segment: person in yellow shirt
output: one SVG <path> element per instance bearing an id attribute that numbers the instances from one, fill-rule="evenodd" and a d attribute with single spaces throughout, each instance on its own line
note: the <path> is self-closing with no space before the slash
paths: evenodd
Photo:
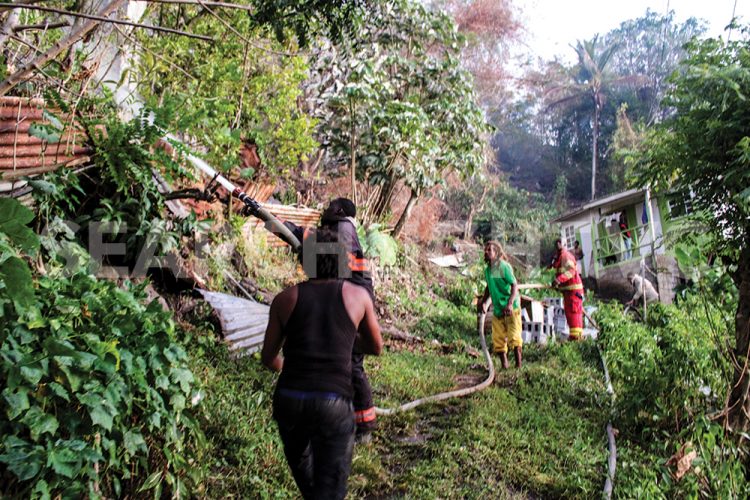
<path id="1" fill-rule="evenodd" d="M 491 296 L 493 306 L 492 331 L 493 348 L 494 352 L 500 354 L 503 368 L 508 369 L 508 349 L 513 348 L 515 355 L 516 367 L 521 369 L 522 361 L 522 325 L 520 307 L 520 296 L 517 282 L 507 256 L 501 244 L 495 241 L 488 241 L 484 247 L 484 259 L 487 265 L 485 272 L 486 286 L 483 295 L 478 303 L 478 313 L 484 313 L 488 311 L 488 300 Z"/>

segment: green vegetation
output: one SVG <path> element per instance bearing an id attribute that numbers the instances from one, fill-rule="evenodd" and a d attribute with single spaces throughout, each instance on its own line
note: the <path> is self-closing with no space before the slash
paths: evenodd
<path id="1" fill-rule="evenodd" d="M 224 343 L 218 339 L 211 325 L 197 320 L 199 328 L 191 327 L 184 337 L 195 375 L 201 380 L 203 397 L 196 416 L 207 439 L 196 455 L 205 479 L 198 496 L 206 498 L 286 498 L 295 496 L 296 487 L 286 464 L 275 424 L 271 417 L 271 401 L 275 377 L 262 366 L 256 356 L 242 357 L 232 356 Z"/>
<path id="2" fill-rule="evenodd" d="M 697 294 L 691 294 L 677 306 L 652 306 L 647 324 L 634 323 L 623 318 L 619 307 L 610 305 L 602 308 L 596 316 L 602 329 L 601 339 L 616 395 L 613 416 L 613 425 L 618 428 L 618 473 L 616 495 L 629 499 L 633 494 L 656 498 L 694 497 L 743 498 L 750 494 L 745 477 L 742 453 L 730 436 L 725 435 L 719 420 L 724 402 L 726 386 L 731 370 L 724 346 L 730 341 L 729 319 L 724 311 L 705 304 L 704 299 Z M 675 461 L 693 451 L 697 453 L 691 467 L 678 474 L 669 458 L 675 456 Z"/>
<path id="3" fill-rule="evenodd" d="M 176 342 L 175 325 L 169 314 L 161 310 L 157 301 L 144 306 L 143 285 L 118 288 L 114 283 L 97 279 L 85 272 L 85 266 L 70 274 L 54 258 L 47 261 L 44 276 L 31 271 L 23 259 L 39 247 L 38 239 L 25 225 L 33 219 L 33 213 L 13 200 L 0 199 L 3 217 L 0 244 L 2 283 L 0 290 L 0 379 L 3 387 L 0 416 L 4 493 L 48 498 L 54 493 L 68 497 L 89 496 L 93 498 L 131 495 L 155 488 L 155 497 L 162 491 L 182 496 L 200 483 L 188 445 L 201 438 L 191 408 L 197 395 L 194 378 L 184 349 Z"/>
<path id="4" fill-rule="evenodd" d="M 521 371 L 511 370 L 499 374 L 494 385 L 485 391 L 468 398 L 420 408 L 410 413 L 380 419 L 381 429 L 373 446 L 381 463 L 380 468 L 392 471 L 384 484 L 368 484 L 368 491 L 385 491 L 394 496 L 417 497 L 513 498 L 523 492 L 549 497 L 563 496 L 586 498 L 598 493 L 605 459 L 606 437 L 604 430 L 606 414 L 602 411 L 606 404 L 602 378 L 596 367 L 596 352 L 589 346 L 564 345 L 547 348 L 527 347 L 526 365 Z M 476 383 L 486 376 L 478 359 L 461 354 L 447 355 L 435 360 L 434 355 L 397 352 L 371 362 L 368 366 L 374 380 L 377 395 L 382 394 L 386 400 L 398 394 L 405 401 L 450 388 L 444 386 L 446 380 L 455 385 Z M 425 364 L 423 371 L 404 373 L 404 367 Z M 431 381 L 438 377 L 444 381 L 440 384 Z"/>
<path id="5" fill-rule="evenodd" d="M 76 40 L 73 26 L 49 26 L 46 5 L 83 12 L 89 3 L 52 1 L 0 9 L 3 88 L 17 98 L 45 96 L 45 109 L 28 113 L 1 146 L 15 163 L 42 139 L 42 157 L 78 123 L 89 160 L 22 181 L 33 189 L 34 211 L 0 196 L 0 493 L 7 497 L 89 498 L 289 498 L 297 495 L 270 412 L 276 376 L 261 367 L 257 356 L 232 355 L 206 305 L 185 291 L 198 286 L 236 294 L 241 279 L 260 301 L 304 277 L 289 250 L 276 249 L 235 210 L 237 204 L 223 188 L 214 192 L 183 162 L 186 152 L 204 158 L 234 181 L 263 189 L 273 184 L 277 201 L 317 206 L 334 196 L 350 196 L 357 204 L 363 248 L 374 265 L 378 316 L 390 334 L 385 356 L 366 360 L 378 406 L 391 407 L 436 393 L 475 385 L 487 377 L 477 335 L 475 297 L 483 290 L 480 242 L 491 237 L 506 245 L 521 280 L 549 284 L 551 273 L 537 268 L 559 231 L 548 222 L 575 200 L 632 187 L 648 187 L 663 200 L 679 197 L 694 213 L 670 225 L 669 246 L 685 279 L 672 306 L 650 305 L 645 323 L 625 318 L 619 304 L 596 302 L 599 342 L 525 346 L 523 368 L 500 371 L 490 387 L 469 397 L 426 405 L 407 413 L 381 417 L 373 441 L 356 447 L 350 486 L 352 498 L 594 498 L 601 495 L 607 464 L 607 422 L 615 426 L 619 451 L 615 498 L 748 498 L 750 419 L 750 146 L 747 105 L 750 94 L 750 29 L 734 27 L 732 41 L 694 39 L 704 28 L 693 18 L 681 23 L 652 12 L 574 46 L 578 62 L 547 61 L 529 75 L 525 99 L 510 99 L 502 64 L 507 43 L 519 28 L 509 3 L 481 1 L 358 0 L 349 2 L 242 0 L 238 2 L 149 2 L 139 22 L 173 31 L 98 29 Z M 459 249 L 467 265 L 459 272 L 435 268 L 427 254 Z M 402 237 L 412 209 L 432 197 L 419 226 L 420 247 Z M 188 197 L 189 216 L 179 220 L 167 210 L 166 183 Z M 598 348 L 607 360 L 615 395 L 607 395 Z M 101 255 L 105 245 L 122 245 L 124 252 Z M 168 132 L 183 142 L 159 143 Z M 126 60 L 108 60 L 123 46 Z M 35 123 L 17 136 L 25 119 Z"/>
<path id="6" fill-rule="evenodd" d="M 746 133 L 747 115 L 741 106 L 750 95 L 750 41 L 744 38 L 736 41 L 726 42 L 720 39 L 696 41 L 688 45 L 688 56 L 682 64 L 684 71 L 673 76 L 673 85 L 664 103 L 675 110 L 670 118 L 648 132 L 647 137 L 634 154 L 641 184 L 652 183 L 658 191 L 691 192 L 701 230 L 711 237 L 707 250 L 716 253 L 727 267 L 735 288 L 739 294 L 735 311 L 732 389 L 727 403 L 729 410 L 727 427 L 738 433 L 750 431 L 750 374 L 747 369 L 748 355 L 750 351 L 750 187 L 750 171 L 748 167 L 750 140 Z"/>

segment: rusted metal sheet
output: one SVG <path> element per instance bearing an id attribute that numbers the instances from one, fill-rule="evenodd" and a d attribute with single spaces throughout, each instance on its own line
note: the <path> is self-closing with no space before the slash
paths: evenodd
<path id="1" fill-rule="evenodd" d="M 41 143 L 37 145 L 0 145 L 0 158 L 31 157 L 35 157 L 41 154 L 47 157 L 62 156 L 72 156 L 89 154 L 93 151 L 89 147 L 78 145 L 72 143 L 68 144 L 62 143 L 50 143 L 46 144 L 46 148 L 40 148 Z"/>
<path id="2" fill-rule="evenodd" d="M 271 196 L 276 188 L 276 184 L 270 184 L 266 183 L 250 181 L 244 184 L 243 190 L 247 195 L 260 203 L 265 203 Z"/>
<path id="3" fill-rule="evenodd" d="M 282 221 L 288 221 L 302 227 L 313 227 L 317 225 L 321 215 L 319 211 L 313 209 L 284 205 L 261 203 L 261 206 Z M 268 241 L 271 246 L 276 247 L 284 247 L 286 243 L 275 235 L 270 235 Z M 265 222 L 257 219 L 255 225 L 255 229 L 263 228 Z"/>
<path id="4" fill-rule="evenodd" d="M 0 97 L 0 179 L 5 180 L 17 179 L 25 176 L 42 174 L 61 167 L 79 165 L 89 162 L 91 150 L 84 146 L 85 134 L 76 122 L 56 109 L 47 108 L 44 100 L 15 97 Z M 48 142 L 40 138 L 28 134 L 31 125 L 50 125 L 46 111 L 55 116 L 66 126 L 57 142 Z"/>
<path id="5" fill-rule="evenodd" d="M 268 322 L 270 306 L 231 295 L 203 290 L 199 290 L 206 301 L 213 307 L 217 314 L 221 325 L 224 338 L 230 345 L 230 349 L 242 355 L 252 353 L 261 349 L 264 336 Z"/>

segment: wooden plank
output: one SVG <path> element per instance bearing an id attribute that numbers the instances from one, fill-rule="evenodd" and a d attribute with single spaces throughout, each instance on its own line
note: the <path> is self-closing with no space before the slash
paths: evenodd
<path id="1" fill-rule="evenodd" d="M 288 221 L 302 227 L 314 227 L 318 224 L 321 214 L 318 210 L 308 208 L 274 204 L 261 203 L 262 207 L 267 210 L 282 221 Z M 273 247 L 278 248 L 288 246 L 287 243 L 274 234 L 269 233 L 268 244 Z M 260 220 L 256 220 L 255 225 L 256 229 L 264 227 L 264 222 Z"/>
<path id="2" fill-rule="evenodd" d="M 0 157 L 0 170 L 10 170 L 51 166 L 61 166 L 77 158 L 76 156 L 70 155 L 52 155 L 50 156 L 37 156 L 7 157 Z"/>
<path id="3" fill-rule="evenodd" d="M 9 106 L 21 104 L 22 106 L 37 107 L 45 107 L 45 100 L 42 98 L 34 98 L 11 96 L 0 96 L 0 106 Z"/>
<path id="4" fill-rule="evenodd" d="M 32 136 L 20 131 L 18 133 L 14 132 L 6 132 L 0 133 L 0 146 L 19 146 L 32 145 L 51 144 L 38 137 Z M 62 134 L 58 143 L 63 144 L 84 144 L 86 137 L 83 132 L 75 131 L 69 131 Z"/>
<path id="5" fill-rule="evenodd" d="M 27 176 L 36 175 L 52 171 L 62 167 L 66 167 L 69 168 L 87 163 L 91 161 L 90 157 L 86 156 L 79 156 L 65 163 L 59 164 L 53 164 L 44 166 L 15 169 L 0 169 L 0 180 L 7 181 L 16 179 Z"/>

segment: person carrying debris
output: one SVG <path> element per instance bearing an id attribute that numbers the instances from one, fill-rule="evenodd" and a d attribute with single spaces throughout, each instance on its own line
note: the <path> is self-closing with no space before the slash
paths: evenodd
<path id="1" fill-rule="evenodd" d="M 321 216 L 320 227 L 334 230 L 338 237 L 338 241 L 344 244 L 348 251 L 347 259 L 347 274 L 343 277 L 352 283 L 364 287 L 369 293 L 374 304 L 375 299 L 373 283 L 368 263 L 357 235 L 355 220 L 356 208 L 353 202 L 345 197 L 332 200 Z M 371 438 L 371 432 L 376 428 L 377 422 L 371 387 L 364 366 L 364 355 L 360 352 L 355 351 L 352 355 L 352 381 L 354 389 L 354 397 L 353 401 L 357 426 L 357 442 L 368 442 Z M 302 244 L 301 253 L 305 252 L 304 243 L 315 230 L 308 228 L 303 228 L 290 222 L 284 222 Z"/>
<path id="2" fill-rule="evenodd" d="M 517 369 L 522 367 L 522 325 L 520 305 L 520 296 L 517 282 L 507 256 L 500 243 L 493 241 L 488 241 L 484 247 L 484 259 L 487 265 L 485 272 L 486 287 L 483 294 L 478 303 L 478 313 L 482 314 L 488 311 L 487 299 L 491 297 L 493 306 L 492 329 L 493 351 L 500 354 L 503 368 L 508 369 L 508 360 L 507 353 L 509 347 L 514 349 Z"/>
<path id="3" fill-rule="evenodd" d="M 347 258 L 347 250 L 333 229 L 321 227 L 315 233 L 318 252 L 303 253 L 303 267 L 310 278 L 277 294 L 272 303 L 261 355 L 262 363 L 271 370 L 281 372 L 273 399 L 273 416 L 277 423 L 287 462 L 304 499 L 343 499 L 346 495 L 348 476 L 350 472 L 356 427 L 352 402 L 354 391 L 352 383 L 352 351 L 356 348 L 360 352 L 377 355 L 381 353 L 383 343 L 372 300 L 367 290 L 339 277 L 339 259 Z"/>
<path id="4" fill-rule="evenodd" d="M 575 257 L 563 246 L 562 242 L 559 238 L 556 242 L 557 253 L 551 267 L 556 269 L 556 276 L 553 281 L 551 286 L 563 292 L 563 303 L 566 319 L 569 329 L 569 340 L 581 340 L 583 329 L 583 306 L 584 290 L 580 275 L 577 270 L 577 263 Z"/>
<path id="5" fill-rule="evenodd" d="M 642 300 L 646 300 L 648 302 L 654 302 L 659 300 L 659 296 L 658 293 L 651 282 L 647 279 L 639 275 L 632 272 L 629 272 L 626 277 L 633 287 L 634 294 L 631 300 L 625 304 L 629 306 L 640 304 L 642 304 Z"/>

